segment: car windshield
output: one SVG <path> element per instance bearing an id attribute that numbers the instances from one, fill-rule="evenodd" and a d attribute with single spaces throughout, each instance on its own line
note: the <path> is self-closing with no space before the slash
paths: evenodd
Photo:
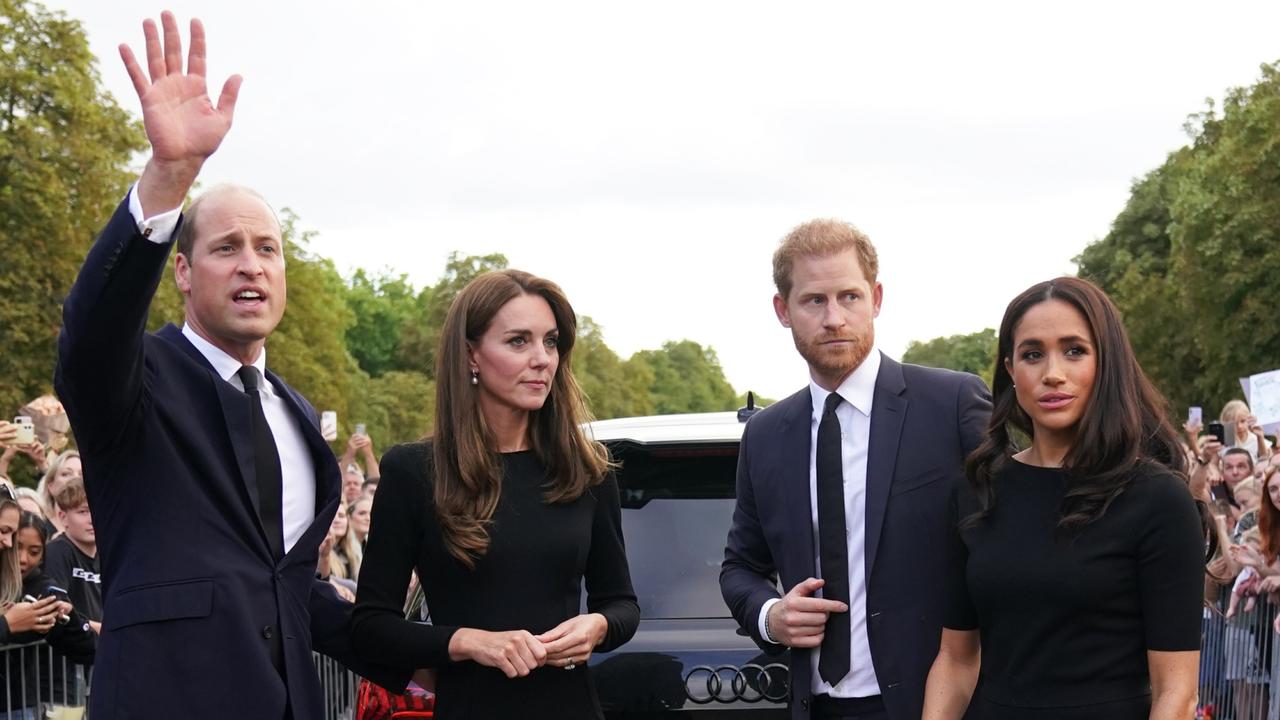
<path id="1" fill-rule="evenodd" d="M 623 528 L 633 582 L 644 618 L 655 619 L 729 617 L 719 591 L 719 570 L 734 506 L 734 491 L 738 442 L 639 445 L 628 442 L 609 443 L 613 456 L 622 465 L 617 474 L 623 510 Z"/>

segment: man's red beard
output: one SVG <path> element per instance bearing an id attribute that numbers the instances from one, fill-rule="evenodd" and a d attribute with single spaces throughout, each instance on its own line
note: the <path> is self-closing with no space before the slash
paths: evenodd
<path id="1" fill-rule="evenodd" d="M 874 343 L 874 328 L 870 328 L 864 333 L 851 332 L 842 335 L 826 334 L 813 339 L 801 338 L 792 327 L 793 339 L 797 350 L 810 366 L 822 375 L 831 378 L 844 378 L 859 366 L 867 357 Z M 834 344 L 823 344 L 838 340 L 846 341 Z"/>

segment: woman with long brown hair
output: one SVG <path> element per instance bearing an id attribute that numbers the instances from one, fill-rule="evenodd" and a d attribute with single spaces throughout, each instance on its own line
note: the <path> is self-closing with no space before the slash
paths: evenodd
<path id="1" fill-rule="evenodd" d="M 968 487 L 958 489 L 948 585 L 949 600 L 939 654 L 927 679 L 925 719 L 956 720 L 964 716 L 986 720 L 1036 717 L 1040 720 L 1187 720 L 1195 713 L 1206 541 L 1206 515 L 1189 493 L 1185 455 L 1165 415 L 1165 402 L 1138 365 L 1115 306 L 1097 286 L 1076 278 L 1060 278 L 1032 286 L 1010 302 L 1000 328 L 994 378 L 994 406 L 986 440 L 967 460 Z"/>
<path id="2" fill-rule="evenodd" d="M 393 448 L 384 458 L 360 580 L 352 635 L 359 651 L 386 664 L 437 670 L 438 718 L 600 718 L 601 713 L 586 664 L 593 651 L 615 648 L 632 636 L 640 619 L 624 550 L 618 492 L 605 449 L 585 435 L 582 425 L 589 417 L 569 364 L 576 334 L 576 315 L 556 284 L 520 271 L 506 270 L 480 275 L 459 293 L 445 318 L 437 359 L 435 430 L 430 439 Z M 417 570 L 434 625 L 419 625 L 403 620 L 402 610 L 411 572 Z M 583 580 L 587 590 L 587 613 L 579 613 Z"/>

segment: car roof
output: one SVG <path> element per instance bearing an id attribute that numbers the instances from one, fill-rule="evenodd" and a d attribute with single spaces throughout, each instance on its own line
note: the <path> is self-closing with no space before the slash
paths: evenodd
<path id="1" fill-rule="evenodd" d="M 622 418 L 596 421 L 589 424 L 589 433 L 600 442 L 630 441 L 642 444 L 654 444 L 700 442 L 740 442 L 745 422 L 740 422 L 735 411 L 662 415 Z"/>

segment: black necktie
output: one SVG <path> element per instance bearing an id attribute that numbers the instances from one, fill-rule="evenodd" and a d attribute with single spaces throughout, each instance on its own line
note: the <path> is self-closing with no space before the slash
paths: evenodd
<path id="1" fill-rule="evenodd" d="M 238 372 L 251 405 L 250 415 L 255 464 L 256 483 L 259 503 L 258 511 L 271 551 L 276 559 L 283 557 L 282 504 L 282 474 L 279 453 L 263 409 L 260 393 L 261 376 L 254 366 L 243 366 Z"/>
<path id="2" fill-rule="evenodd" d="M 835 410 L 843 400 L 836 392 L 827 397 L 818 431 L 816 447 L 816 480 L 821 574 L 824 580 L 823 598 L 850 604 L 848 542 L 846 527 L 841 428 Z M 834 686 L 849 673 L 850 665 L 851 621 L 849 612 L 830 614 L 824 631 L 819 662 L 819 674 L 824 681 Z"/>

